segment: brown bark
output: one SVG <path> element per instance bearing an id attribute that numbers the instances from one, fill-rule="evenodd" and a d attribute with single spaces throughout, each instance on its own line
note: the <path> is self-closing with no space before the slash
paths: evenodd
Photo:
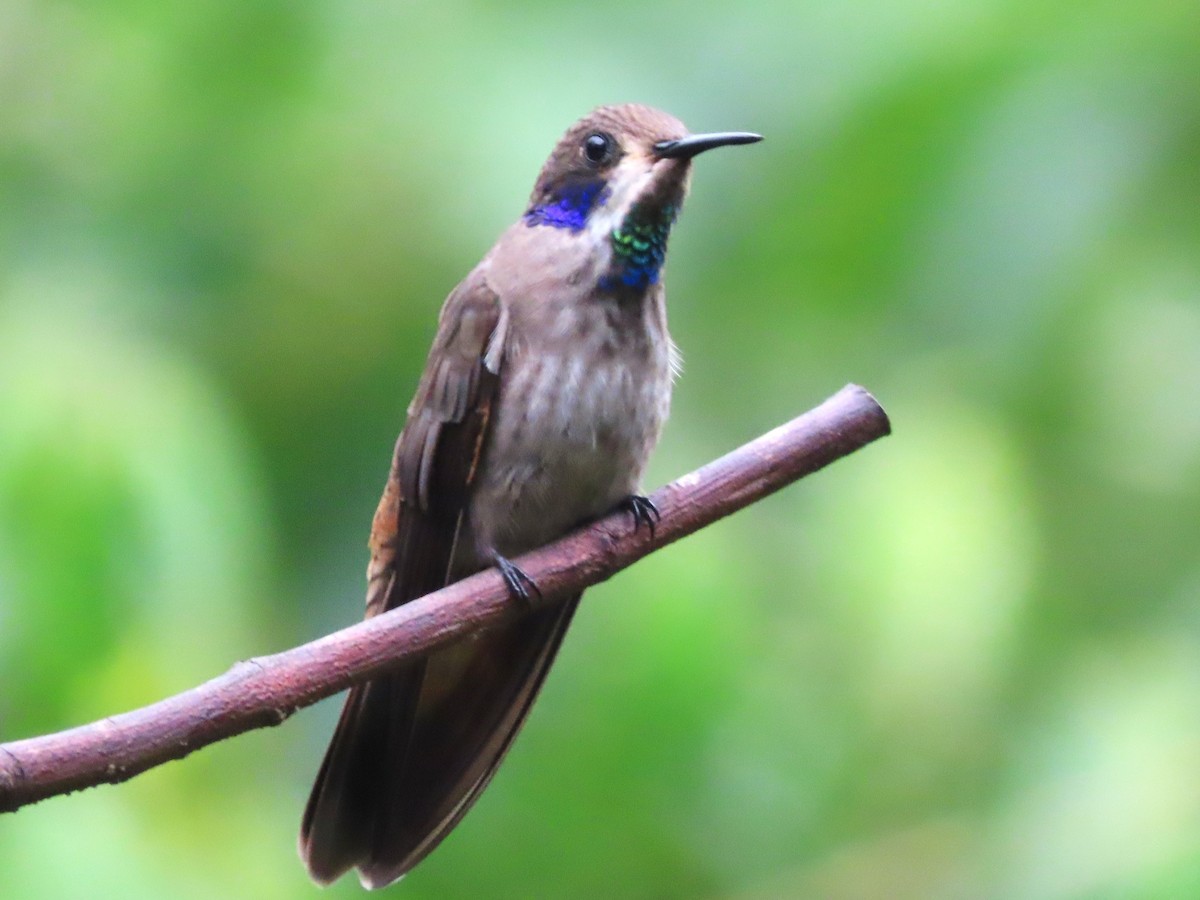
<path id="1" fill-rule="evenodd" d="M 291 650 L 237 663 L 228 672 L 197 687 L 145 707 L 61 732 L 0 745 L 0 812 L 9 812 L 46 798 L 103 783 L 117 783 L 204 746 L 255 728 L 281 724 L 295 711 L 376 675 L 403 659 L 446 644 L 468 632 L 520 614 L 496 570 L 488 570 L 400 607 Z M 646 555 L 752 503 L 889 433 L 887 416 L 866 390 L 850 385 L 809 412 L 664 487 L 651 496 L 662 516 L 652 535 L 646 527 L 634 532 L 629 512 L 617 512 L 515 561 L 538 585 L 547 604 L 606 579 Z"/>

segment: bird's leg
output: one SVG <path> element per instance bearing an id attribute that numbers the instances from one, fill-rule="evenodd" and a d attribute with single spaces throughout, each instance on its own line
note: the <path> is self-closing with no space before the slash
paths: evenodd
<path id="1" fill-rule="evenodd" d="M 648 529 L 653 540 L 655 534 L 655 527 L 661 519 L 661 513 L 653 502 L 647 496 L 632 494 L 623 499 L 618 505 L 618 509 L 626 510 L 631 513 L 634 521 L 634 528 L 635 534 L 644 524 Z"/>
<path id="2" fill-rule="evenodd" d="M 536 583 L 514 563 L 497 552 L 491 554 L 493 564 L 497 567 L 502 576 L 512 598 L 528 605 L 532 605 L 534 601 L 542 599 L 542 594 Z"/>

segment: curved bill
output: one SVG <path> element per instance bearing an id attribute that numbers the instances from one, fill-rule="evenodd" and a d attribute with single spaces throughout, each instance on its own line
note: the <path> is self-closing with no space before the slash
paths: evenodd
<path id="1" fill-rule="evenodd" d="M 692 135 L 676 140 L 662 141 L 654 145 L 654 153 L 661 158 L 689 158 L 708 150 L 723 146 L 754 143 L 763 140 L 761 135 L 748 132 L 724 132 Z"/>

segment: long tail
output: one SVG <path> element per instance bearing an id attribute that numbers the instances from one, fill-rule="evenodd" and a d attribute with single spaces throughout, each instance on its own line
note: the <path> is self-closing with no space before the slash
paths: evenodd
<path id="1" fill-rule="evenodd" d="M 548 609 L 534 612 L 514 623 L 481 633 L 350 692 L 307 804 L 300 833 L 300 852 L 314 881 L 327 885 L 355 866 L 365 888 L 380 888 L 398 879 L 430 853 L 466 813 L 489 782 L 525 720 L 578 605 L 578 595 Z"/>

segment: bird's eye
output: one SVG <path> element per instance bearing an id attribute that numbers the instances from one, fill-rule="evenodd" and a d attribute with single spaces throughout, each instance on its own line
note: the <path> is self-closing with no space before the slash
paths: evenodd
<path id="1" fill-rule="evenodd" d="M 614 141 L 609 135 L 601 133 L 593 133 L 586 138 L 583 146 L 585 155 L 589 163 L 593 165 L 598 165 L 608 160 L 612 156 Z"/>

